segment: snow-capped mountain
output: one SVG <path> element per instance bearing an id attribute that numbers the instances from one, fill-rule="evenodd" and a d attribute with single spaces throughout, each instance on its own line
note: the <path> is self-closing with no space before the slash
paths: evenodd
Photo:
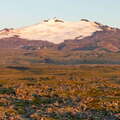
<path id="1" fill-rule="evenodd" d="M 120 29 L 111 27 L 101 24 L 97 22 L 93 22 L 85 19 L 83 19 L 77 22 L 70 22 L 64 21 L 60 19 L 55 18 L 53 19 L 45 20 L 37 24 L 17 29 L 12 29 L 14 28 L 0 30 L 0 58 L 1 62 L 14 64 L 15 63 L 23 64 L 25 62 L 32 64 L 30 63 L 42 63 L 63 64 L 120 64 Z"/>
<path id="2" fill-rule="evenodd" d="M 37 24 L 30 26 L 22 28 L 16 29 L 5 29 L 1 31 L 0 32 L 0 38 L 6 38 L 16 36 L 18 36 L 23 39 L 32 40 L 41 40 L 51 42 L 56 44 L 64 42 L 64 40 L 79 38 L 80 39 L 90 36 L 95 32 L 98 31 L 102 31 L 102 30 L 98 24 L 94 22 L 93 22 L 83 19 L 77 22 L 72 22 L 64 21 L 56 18 L 52 18 L 54 19 L 45 20 Z"/>
<path id="3" fill-rule="evenodd" d="M 100 24 L 101 23 L 94 22 L 84 19 L 81 20 L 77 22 L 70 22 L 55 18 L 51 19 L 45 20 L 37 24 L 26 27 L 15 29 L 4 29 L 0 31 L 0 48 L 30 48 L 30 46 L 39 48 L 46 48 L 51 47 L 55 49 L 62 50 L 66 49 L 69 50 L 102 50 L 114 52 L 119 52 L 120 50 L 120 29 L 115 28 Z"/>

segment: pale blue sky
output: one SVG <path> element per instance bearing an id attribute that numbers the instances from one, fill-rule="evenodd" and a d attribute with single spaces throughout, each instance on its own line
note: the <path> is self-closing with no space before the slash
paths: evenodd
<path id="1" fill-rule="evenodd" d="M 6 27 L 20 27 L 29 25 L 33 24 L 38 23 L 43 19 L 51 18 L 56 17 L 64 19 L 70 21 L 78 21 L 83 18 L 90 19 L 88 20 L 100 22 L 108 25 L 119 27 L 120 29 L 120 0 L 0 0 L 0 29 Z"/>

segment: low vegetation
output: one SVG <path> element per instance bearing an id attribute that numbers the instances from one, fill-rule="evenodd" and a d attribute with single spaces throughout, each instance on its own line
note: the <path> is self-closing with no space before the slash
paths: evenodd
<path id="1" fill-rule="evenodd" d="M 6 66 L 2 65 L 0 69 L 0 119 L 3 120 L 119 120 L 120 118 L 120 66 L 116 65 L 83 65 L 65 66 L 41 64 L 35 63 L 37 64 L 25 65 L 19 66 L 21 65 Z"/>

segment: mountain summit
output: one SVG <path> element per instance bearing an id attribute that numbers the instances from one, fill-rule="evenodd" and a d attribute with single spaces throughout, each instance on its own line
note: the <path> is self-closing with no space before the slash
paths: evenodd
<path id="1" fill-rule="evenodd" d="M 94 22 L 88 21 L 90 20 L 82 19 L 81 21 L 75 22 L 71 22 L 62 20 L 60 19 L 54 18 L 52 19 L 44 20 L 38 24 L 32 25 L 30 26 L 17 29 L 8 29 L 0 32 L 0 38 L 5 38 L 9 37 L 18 36 L 21 38 L 29 40 L 39 40 L 48 41 L 57 44 L 64 42 L 64 40 L 74 39 L 77 38 L 81 39 L 92 35 L 94 32 L 98 31 L 102 31 L 102 30 L 98 24 Z"/>

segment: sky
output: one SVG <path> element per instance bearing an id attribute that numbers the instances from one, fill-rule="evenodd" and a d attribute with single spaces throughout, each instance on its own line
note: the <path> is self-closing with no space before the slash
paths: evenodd
<path id="1" fill-rule="evenodd" d="M 25 26 L 27 26 L 38 23 L 42 20 L 55 17 L 66 20 L 67 21 L 78 21 L 81 19 L 88 19 L 88 20 L 100 22 L 100 23 L 120 28 L 120 0 L 0 0 L 0 29 L 7 28 L 17 28 Z"/>

